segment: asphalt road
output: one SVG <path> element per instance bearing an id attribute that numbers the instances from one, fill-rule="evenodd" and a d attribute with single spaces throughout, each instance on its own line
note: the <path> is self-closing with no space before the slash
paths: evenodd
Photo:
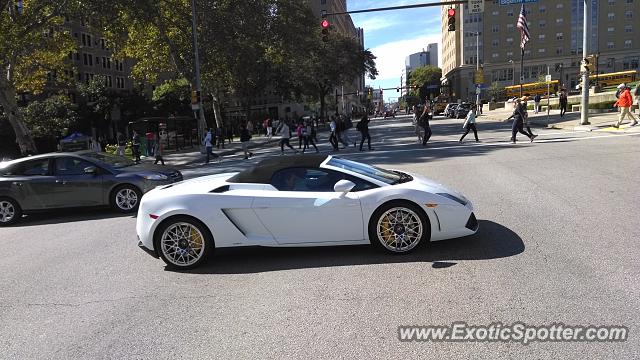
<path id="1" fill-rule="evenodd" d="M 510 358 L 514 359 L 551 358 L 636 358 L 640 352 L 639 329 L 640 262 L 637 187 L 640 180 L 640 132 L 612 133 L 602 132 L 578 133 L 539 129 L 537 142 L 509 145 L 509 125 L 478 123 L 482 143 L 457 144 L 462 121 L 437 119 L 432 122 L 434 136 L 427 149 L 415 143 L 407 117 L 373 122 L 374 152 L 340 151 L 341 155 L 355 160 L 421 173 L 459 190 L 474 201 L 481 231 L 475 236 L 435 243 L 407 256 L 388 256 L 369 246 L 304 249 L 220 249 L 209 264 L 191 273 L 172 272 L 136 247 L 134 217 L 113 215 L 109 210 L 76 210 L 30 216 L 17 226 L 1 229 L 0 291 L 0 359 L 33 359 L 360 358 Z M 460 321 L 478 325 L 521 322 L 537 326 L 562 322 L 569 325 L 628 325 L 630 340 L 620 343 L 503 343 L 399 342 L 398 325 L 446 325 Z M 280 152 L 262 150 L 252 162 L 232 156 L 219 164 L 182 169 L 187 177 L 242 168 L 260 159 Z"/>

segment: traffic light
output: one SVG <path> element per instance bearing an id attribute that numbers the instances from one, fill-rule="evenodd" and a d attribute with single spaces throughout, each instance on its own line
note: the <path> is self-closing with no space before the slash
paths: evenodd
<path id="1" fill-rule="evenodd" d="M 396 88 L 397 92 L 400 92 L 400 88 L 398 87 Z"/>
<path id="2" fill-rule="evenodd" d="M 590 55 L 583 59 L 581 66 L 581 71 L 584 72 L 591 73 L 595 71 L 596 62 L 595 59 L 594 55 Z"/>
<path id="3" fill-rule="evenodd" d="M 448 10 L 448 31 L 456 31 L 455 24 L 456 19 L 455 21 L 456 10 L 452 8 L 451 8 L 449 9 Z"/>
<path id="4" fill-rule="evenodd" d="M 327 19 L 323 19 L 321 22 L 321 26 L 322 30 L 321 29 L 322 37 L 322 41 L 325 42 L 329 41 L 330 24 L 328 20 Z"/>
<path id="5" fill-rule="evenodd" d="M 191 104 L 194 105 L 200 104 L 201 100 L 201 92 L 198 90 L 192 90 L 191 95 Z"/>

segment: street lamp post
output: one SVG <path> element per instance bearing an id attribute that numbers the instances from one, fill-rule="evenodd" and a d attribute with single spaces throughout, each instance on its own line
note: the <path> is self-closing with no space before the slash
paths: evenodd
<path id="1" fill-rule="evenodd" d="M 589 125 L 588 115 L 589 95 L 589 74 L 587 69 L 582 69 L 582 88 L 581 111 L 581 116 L 580 125 Z M 591 0 L 584 0 L 583 42 L 583 61 L 587 58 L 589 49 L 588 49 L 590 33 L 589 34 L 591 21 L 590 12 Z"/>

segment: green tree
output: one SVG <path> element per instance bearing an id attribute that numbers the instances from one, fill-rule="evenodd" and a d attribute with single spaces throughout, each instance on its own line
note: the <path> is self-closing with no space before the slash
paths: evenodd
<path id="1" fill-rule="evenodd" d="M 491 99 L 495 99 L 497 101 L 501 100 L 505 98 L 506 98 L 506 92 L 504 87 L 503 86 L 499 86 L 498 82 L 493 82 L 489 88 L 488 89 L 488 93 Z"/>
<path id="2" fill-rule="evenodd" d="M 23 1 L 23 8 L 18 8 L 13 0 L 0 0 L 0 60 L 0 102 L 14 131 L 20 150 L 23 154 L 37 152 L 31 132 L 24 122 L 16 100 L 16 93 L 21 92 L 28 92 L 35 94 L 42 92 L 47 80 L 47 74 L 54 72 L 61 76 L 68 67 L 65 61 L 68 53 L 74 50 L 75 44 L 71 35 L 59 27 L 64 23 L 64 15 L 87 14 L 83 10 L 85 2 L 77 0 L 39 0 Z"/>
<path id="3" fill-rule="evenodd" d="M 409 82 L 413 89 L 410 91 L 410 95 L 418 97 L 418 99 L 424 99 L 430 92 L 426 89 L 427 86 L 432 85 L 439 85 L 442 74 L 442 70 L 436 66 L 427 65 L 418 68 L 412 71 L 409 76 Z"/>
<path id="4" fill-rule="evenodd" d="M 79 121 L 79 117 L 76 105 L 70 102 L 66 96 L 60 95 L 55 95 L 40 101 L 32 101 L 26 108 L 22 109 L 22 116 L 26 124 L 34 137 L 45 138 L 58 138 L 65 135 L 64 130 L 75 127 Z"/>
<path id="5" fill-rule="evenodd" d="M 165 116 L 174 113 L 181 115 L 186 115 L 190 113 L 190 83 L 185 79 L 183 79 L 166 81 L 154 89 L 152 100 L 153 104 L 156 111 Z"/>
<path id="6" fill-rule="evenodd" d="M 120 102 L 120 97 L 118 93 L 108 87 L 103 76 L 96 76 L 86 83 L 78 83 L 76 87 L 82 99 L 81 108 L 80 110 L 84 119 L 88 119 L 88 124 L 93 128 L 97 128 L 104 130 L 110 125 L 112 109 Z"/>

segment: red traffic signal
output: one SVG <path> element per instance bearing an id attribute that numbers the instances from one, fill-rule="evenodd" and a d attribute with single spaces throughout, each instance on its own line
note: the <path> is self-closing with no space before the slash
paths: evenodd
<path id="1" fill-rule="evenodd" d="M 448 16 L 451 17 L 455 16 L 455 9 L 451 8 L 449 9 L 448 10 Z"/>
<path id="2" fill-rule="evenodd" d="M 330 24 L 328 20 L 324 19 L 321 23 L 321 27 L 324 29 L 328 29 L 330 26 Z"/>
<path id="3" fill-rule="evenodd" d="M 451 8 L 449 9 L 448 10 L 448 31 L 455 31 L 455 13 L 456 13 L 455 9 Z"/>

